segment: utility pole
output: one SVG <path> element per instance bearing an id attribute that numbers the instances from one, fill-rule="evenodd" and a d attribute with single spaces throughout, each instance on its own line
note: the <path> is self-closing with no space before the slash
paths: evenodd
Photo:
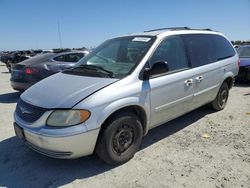
<path id="1" fill-rule="evenodd" d="M 59 21 L 57 22 L 58 30 L 58 34 L 59 38 L 60 48 L 64 48 L 62 47 L 62 43 L 61 34 Z"/>

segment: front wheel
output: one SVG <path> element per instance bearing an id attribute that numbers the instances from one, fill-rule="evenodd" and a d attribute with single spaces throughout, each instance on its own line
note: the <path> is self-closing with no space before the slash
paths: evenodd
<path id="1" fill-rule="evenodd" d="M 125 112 L 117 115 L 112 118 L 107 124 L 103 131 L 101 131 L 97 144 L 96 148 L 96 152 L 99 157 L 107 163 L 113 165 L 117 165 L 122 164 L 130 160 L 134 155 L 139 148 L 140 147 L 143 135 L 142 125 L 140 121 L 136 115 L 132 113 Z"/>
<path id="2" fill-rule="evenodd" d="M 224 82 L 219 90 L 219 91 L 216 97 L 212 102 L 211 104 L 213 108 L 214 109 L 218 111 L 224 109 L 226 105 L 228 99 L 229 93 L 229 89 L 227 83 Z"/>

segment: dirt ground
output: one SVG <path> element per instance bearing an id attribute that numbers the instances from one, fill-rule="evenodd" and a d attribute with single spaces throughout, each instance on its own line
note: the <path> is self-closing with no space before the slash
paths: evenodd
<path id="1" fill-rule="evenodd" d="M 246 85 L 237 85 L 230 91 L 230 95 L 228 103 L 225 109 L 219 112 L 214 112 L 207 107 L 203 107 L 177 119 L 151 130 L 143 140 L 142 146 L 133 159 L 124 165 L 116 167 L 111 167 L 105 164 L 94 155 L 74 160 L 65 160 L 53 159 L 36 153 L 31 150 L 21 143 L 15 136 L 13 128 L 13 114 L 16 103 L 21 94 L 11 89 L 9 81 L 10 75 L 4 66 L 0 66 L 0 186 L 9 187 L 56 187 L 60 186 L 67 187 L 98 187 L 102 188 L 111 187 L 172 187 L 195 187 L 199 188 L 250 187 L 250 87 Z"/>

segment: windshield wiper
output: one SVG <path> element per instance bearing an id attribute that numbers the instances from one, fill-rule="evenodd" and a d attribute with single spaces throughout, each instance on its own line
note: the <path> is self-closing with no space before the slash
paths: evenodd
<path id="1" fill-rule="evenodd" d="M 111 78 L 113 78 L 113 72 L 111 71 L 109 71 L 105 69 L 102 67 L 94 65 L 90 65 L 82 64 L 80 65 L 75 67 L 72 69 L 77 69 L 82 68 L 88 70 L 90 70 L 104 73 L 110 77 Z"/>

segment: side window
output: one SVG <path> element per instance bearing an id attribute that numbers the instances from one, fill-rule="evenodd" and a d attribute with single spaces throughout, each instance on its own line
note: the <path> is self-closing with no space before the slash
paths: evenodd
<path id="1" fill-rule="evenodd" d="M 217 60 L 216 55 L 216 51 L 212 40 L 211 39 L 209 34 L 188 34 L 182 36 L 185 42 L 189 56 L 190 56 L 191 62 L 193 66 L 193 67 L 197 67 L 215 62 Z"/>
<path id="2" fill-rule="evenodd" d="M 56 61 L 63 61 L 61 62 L 65 61 L 65 55 L 61 55 L 56 57 L 53 59 Z"/>
<path id="3" fill-rule="evenodd" d="M 183 42 L 180 36 L 172 36 L 170 37 L 169 37 L 163 41 L 161 43 L 156 50 L 152 56 L 150 62 L 151 66 L 153 65 L 151 64 L 161 61 L 166 61 L 169 67 L 169 71 L 174 71 L 186 68 L 188 67 L 188 62 Z"/>
<path id="4" fill-rule="evenodd" d="M 212 39 L 214 43 L 216 51 L 216 59 L 219 60 L 225 59 L 229 57 L 231 57 L 235 55 L 235 52 L 232 46 L 227 39 L 226 40 L 223 36 L 217 35 L 212 35 Z"/>
<path id="5" fill-rule="evenodd" d="M 77 62 L 85 55 L 81 53 L 72 53 L 70 54 L 69 54 L 58 56 L 54 58 L 55 61 L 64 62 L 71 62 L 69 63 L 73 62 Z"/>
<path id="6" fill-rule="evenodd" d="M 78 62 L 84 55 L 81 53 L 71 53 L 73 54 L 69 54 L 65 55 L 65 61 L 63 62 Z"/>
<path id="7" fill-rule="evenodd" d="M 86 55 L 82 53 L 78 53 L 74 55 L 77 57 L 77 61 L 76 62 L 78 61 Z"/>

